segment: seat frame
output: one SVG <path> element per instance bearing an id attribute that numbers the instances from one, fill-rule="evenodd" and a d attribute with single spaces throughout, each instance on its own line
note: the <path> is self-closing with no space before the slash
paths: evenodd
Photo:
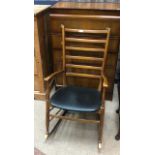
<path id="1" fill-rule="evenodd" d="M 101 149 L 103 138 L 103 128 L 104 122 L 105 104 L 105 100 L 106 90 L 108 86 L 108 81 L 104 73 L 106 60 L 107 60 L 107 54 L 109 41 L 110 33 L 110 28 L 106 28 L 103 30 L 89 30 L 73 29 L 65 28 L 64 25 L 61 25 L 62 33 L 62 42 L 63 62 L 63 69 L 50 74 L 50 75 L 44 78 L 44 80 L 46 83 L 47 88 L 46 91 L 46 129 L 45 138 L 47 139 L 49 135 L 50 134 L 51 134 L 60 122 L 62 119 L 74 121 L 78 121 L 82 123 L 93 123 L 98 124 L 99 129 L 98 132 L 98 148 Z M 101 94 L 101 105 L 99 109 L 95 112 L 92 112 L 98 115 L 96 120 L 90 120 L 86 119 L 76 118 L 65 116 L 65 115 L 67 111 L 62 109 L 60 109 L 54 114 L 50 114 L 50 113 L 54 108 L 50 102 L 50 93 L 53 87 L 53 84 L 55 84 L 56 79 L 59 75 L 63 74 L 63 85 L 66 86 L 66 76 L 77 76 L 89 78 L 98 78 L 99 80 L 98 90 Z M 102 59 L 102 67 L 85 66 L 75 65 L 66 64 L 66 54 L 65 52 L 66 48 L 65 43 L 66 41 L 83 42 L 98 43 L 102 43 L 106 44 L 104 50 L 103 48 L 104 56 Z M 91 33 L 102 34 L 106 34 L 106 38 L 105 40 L 87 39 L 66 38 L 65 37 L 65 33 L 67 32 Z M 101 75 L 97 76 L 96 75 L 84 74 L 78 73 L 80 74 L 74 73 L 68 73 L 66 72 L 66 68 L 67 66 L 76 68 L 77 67 L 84 69 L 94 69 L 99 70 L 101 71 Z M 51 132 L 49 132 L 49 124 L 54 118 L 58 118 L 59 120 Z M 90 48 L 84 48 L 80 47 L 82 48 L 78 48 L 78 50 L 85 51 L 90 50 Z M 79 55 L 79 59 L 82 60 L 86 58 L 84 57 L 80 57 Z M 77 50 L 74 47 L 69 49 L 70 50 Z M 98 52 L 102 52 L 100 48 Z M 94 53 L 95 51 L 92 47 L 92 51 L 94 50 Z M 95 61 L 95 57 L 93 60 Z"/>

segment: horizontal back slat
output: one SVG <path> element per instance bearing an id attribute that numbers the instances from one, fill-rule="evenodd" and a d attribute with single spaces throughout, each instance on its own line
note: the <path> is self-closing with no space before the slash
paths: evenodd
<path id="1" fill-rule="evenodd" d="M 66 55 L 66 59 L 70 59 L 79 60 L 83 60 L 96 61 L 101 61 L 102 63 L 103 59 L 104 58 L 91 57 L 78 56 Z"/>
<path id="2" fill-rule="evenodd" d="M 100 79 L 102 77 L 99 75 L 88 74 L 80 73 L 70 72 L 66 72 L 66 76 L 80 77 L 91 78 Z"/>
<path id="3" fill-rule="evenodd" d="M 94 48 L 82 47 L 68 46 L 67 45 L 65 49 L 68 50 L 80 51 L 91 52 L 103 52 L 106 50 L 103 48 Z"/>
<path id="4" fill-rule="evenodd" d="M 74 68 L 87 69 L 100 70 L 102 70 L 102 67 L 90 66 L 84 65 L 80 65 L 70 64 L 66 64 L 66 67 L 69 68 Z"/>
<path id="5" fill-rule="evenodd" d="M 108 32 L 108 30 L 89 30 L 77 29 L 73 29 L 65 28 L 65 32 L 69 32 L 78 33 L 86 33 L 99 34 L 105 34 L 103 33 L 107 34 Z"/>
<path id="6" fill-rule="evenodd" d="M 102 39 L 94 39 L 80 38 L 71 38 L 67 37 L 66 36 L 65 41 L 70 42 L 77 42 L 90 43 L 106 43 L 106 40 Z"/>

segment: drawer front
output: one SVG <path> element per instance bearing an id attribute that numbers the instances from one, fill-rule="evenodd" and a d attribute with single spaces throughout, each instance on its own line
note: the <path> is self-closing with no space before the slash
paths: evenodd
<path id="1" fill-rule="evenodd" d="M 53 46 L 51 47 L 54 49 L 62 49 L 62 47 L 60 43 L 61 43 L 61 34 L 53 34 L 48 36 L 49 44 Z M 119 39 L 115 37 L 114 37 L 110 39 L 109 44 L 108 52 L 113 53 L 117 53 L 118 52 L 119 44 Z M 88 44 L 87 46 L 89 47 Z"/>
<path id="2" fill-rule="evenodd" d="M 118 19 L 110 20 L 112 19 L 99 19 L 91 18 L 93 19 L 81 18 L 68 18 L 67 15 L 64 17 L 60 18 L 59 15 L 55 14 L 54 13 L 54 17 L 52 17 L 52 13 L 50 17 L 49 15 L 49 20 L 48 33 L 60 33 L 61 31 L 61 24 L 65 25 L 65 27 L 79 29 L 103 29 L 107 27 L 110 27 L 111 29 L 111 35 L 114 36 L 119 36 L 120 32 L 120 23 Z M 96 15 L 96 17 L 99 16 L 101 15 Z"/>

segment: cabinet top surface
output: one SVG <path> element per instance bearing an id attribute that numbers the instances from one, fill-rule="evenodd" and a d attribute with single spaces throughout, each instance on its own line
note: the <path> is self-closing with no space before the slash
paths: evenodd
<path id="1" fill-rule="evenodd" d="M 83 2 L 85 3 L 81 2 L 59 2 L 55 4 L 52 8 L 63 9 L 84 9 L 99 10 L 120 10 L 120 4 L 118 3 L 104 3 L 92 2 L 94 3 L 88 2 Z"/>
<path id="2" fill-rule="evenodd" d="M 88 9 L 93 10 L 120 10 L 120 4 L 118 3 L 105 3 L 99 2 L 101 3 L 95 2 L 72 2 L 63 1 L 59 2 L 55 3 L 57 4 L 51 5 L 34 5 L 34 15 L 36 15 L 45 10 L 49 8 L 60 9 L 86 9 L 90 10 Z"/>

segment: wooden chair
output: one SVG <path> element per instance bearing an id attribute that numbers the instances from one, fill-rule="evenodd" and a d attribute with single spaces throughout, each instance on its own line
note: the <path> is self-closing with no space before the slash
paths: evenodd
<path id="1" fill-rule="evenodd" d="M 108 47 L 110 32 L 110 28 L 106 28 L 103 30 L 91 30 L 75 29 L 65 28 L 64 25 L 61 25 L 62 33 L 62 48 L 63 66 L 62 70 L 57 71 L 51 74 L 44 79 L 47 85 L 46 98 L 46 132 L 45 137 L 47 138 L 49 134 L 49 122 L 54 118 L 69 120 L 74 121 L 78 121 L 82 123 L 95 123 L 99 125 L 99 148 L 101 148 L 102 140 L 104 119 L 105 103 L 105 98 L 106 88 L 108 87 L 108 83 L 107 79 L 105 75 L 105 63 L 106 65 Z M 98 79 L 98 84 L 97 89 L 87 88 L 83 87 L 71 86 L 68 84 L 67 77 L 77 77 L 88 78 L 89 80 Z M 62 115 L 57 114 L 62 110 L 65 112 L 72 111 L 72 112 L 96 114 L 97 118 L 93 120 L 87 119 L 75 118 L 66 116 L 64 112 Z M 50 93 L 53 86 L 53 82 L 60 76 L 64 77 L 63 78 L 63 87 L 57 90 L 51 98 Z M 92 62 L 92 64 L 95 62 L 99 64 L 94 66 L 93 65 L 81 65 L 81 62 L 85 62 L 87 63 Z M 61 109 L 55 114 L 50 114 L 50 111 L 56 108 Z M 97 56 L 92 57 L 83 55 L 87 54 L 92 53 Z M 88 71 L 80 73 L 72 70 L 80 69 L 80 71 Z M 90 70 L 92 74 L 87 74 Z M 90 45 L 91 46 L 83 47 L 86 45 Z M 77 61 L 79 63 L 74 63 Z"/>

